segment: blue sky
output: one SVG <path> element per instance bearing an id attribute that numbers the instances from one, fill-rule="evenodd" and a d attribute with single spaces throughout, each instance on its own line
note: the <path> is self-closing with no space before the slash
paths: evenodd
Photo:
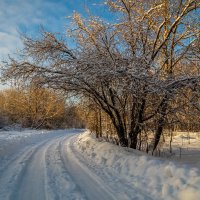
<path id="1" fill-rule="evenodd" d="M 103 0 L 0 0 L 0 59 L 6 59 L 7 55 L 15 53 L 22 48 L 22 44 L 20 40 L 20 32 L 25 33 L 30 36 L 37 36 L 40 28 L 42 25 L 47 31 L 54 32 L 65 33 L 68 21 L 65 17 L 72 15 L 73 11 L 77 11 L 83 15 L 86 15 L 85 9 L 87 6 L 93 14 L 100 16 L 106 19 L 112 19 L 112 14 L 107 12 L 105 5 L 103 4 Z"/>

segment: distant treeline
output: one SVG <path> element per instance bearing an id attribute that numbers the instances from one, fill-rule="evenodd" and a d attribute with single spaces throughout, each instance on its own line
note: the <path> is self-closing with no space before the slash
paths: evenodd
<path id="1" fill-rule="evenodd" d="M 57 93 L 52 90 L 41 88 L 39 89 L 34 87 L 30 87 L 27 89 L 7 89 L 0 92 L 0 129 L 7 125 L 18 124 L 23 127 L 40 128 L 50 128 L 48 129 L 57 128 L 62 128 L 73 127 L 80 128 L 85 127 L 79 118 L 76 113 L 76 106 L 71 104 L 67 104 L 64 95 Z"/>

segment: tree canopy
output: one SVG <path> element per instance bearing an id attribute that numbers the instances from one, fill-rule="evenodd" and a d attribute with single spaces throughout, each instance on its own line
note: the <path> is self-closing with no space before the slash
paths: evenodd
<path id="1" fill-rule="evenodd" d="M 140 1 L 132 0 L 108 0 L 104 2 L 112 12 L 118 17 L 115 21 L 109 22 L 91 15 L 86 18 L 75 12 L 72 18 L 72 27 L 67 30 L 69 37 L 73 38 L 76 43 L 76 47 L 72 49 L 67 44 L 65 38 L 59 37 L 55 34 L 43 31 L 40 38 L 35 39 L 28 37 L 23 37 L 24 47 L 22 54 L 18 59 L 11 58 L 4 66 L 3 75 L 3 80 L 16 79 L 72 93 L 90 102 L 103 112 L 114 128 L 119 142 L 123 146 L 129 146 L 133 148 L 140 148 L 142 137 L 146 137 L 146 132 L 154 130 L 154 137 L 150 145 L 145 139 L 147 151 L 151 145 L 153 151 L 155 150 L 165 127 L 172 123 L 180 121 L 180 116 L 184 115 L 186 106 L 198 112 L 200 107 L 198 102 L 200 87 L 199 58 L 200 60 L 199 41 L 200 31 L 199 26 L 200 2 L 196 0 L 144 0 Z"/>

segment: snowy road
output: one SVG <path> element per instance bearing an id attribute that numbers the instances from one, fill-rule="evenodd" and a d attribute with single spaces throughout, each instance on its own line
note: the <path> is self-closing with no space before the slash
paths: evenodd
<path id="1" fill-rule="evenodd" d="M 78 131 L 72 131 L 67 133 L 64 131 L 59 131 L 54 134 L 47 134 L 31 143 L 30 142 L 17 148 L 15 152 L 7 157 L 0 165 L 0 200 L 46 200 L 44 199 L 53 200 L 76 200 L 80 199 L 97 200 L 110 200 L 117 199 L 121 200 L 136 199 L 142 200 L 155 199 L 150 197 L 145 193 L 144 193 L 138 188 L 135 189 L 119 176 L 109 169 L 104 169 L 97 165 L 90 159 L 83 156 L 78 150 L 75 144 Z"/>
<path id="2" fill-rule="evenodd" d="M 0 200 L 8 200 L 6 199 L 15 200 L 31 200 L 60 199 L 85 199 L 84 195 L 81 192 L 73 181 L 62 159 L 61 150 L 63 141 L 67 140 L 75 134 L 74 131 L 66 134 L 63 130 L 54 134 L 47 134 L 41 138 L 38 135 L 38 141 L 35 137 L 33 143 L 29 142 L 26 146 L 22 145 L 17 151 L 6 159 L 6 164 L 2 167 L 1 165 L 0 178 Z"/>

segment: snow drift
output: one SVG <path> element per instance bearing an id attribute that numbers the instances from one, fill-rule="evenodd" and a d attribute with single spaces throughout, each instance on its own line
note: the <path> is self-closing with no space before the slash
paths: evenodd
<path id="1" fill-rule="evenodd" d="M 100 165 L 109 170 L 113 170 L 126 180 L 134 186 L 132 187 L 142 188 L 146 193 L 150 194 L 158 199 L 172 200 L 197 200 L 200 196 L 200 172 L 198 168 L 192 168 L 186 165 L 182 166 L 180 164 L 149 156 L 142 152 L 135 150 L 127 148 L 123 148 L 95 138 L 87 131 L 79 136 L 76 142 L 78 150 L 84 155 L 95 162 L 96 164 Z"/>

